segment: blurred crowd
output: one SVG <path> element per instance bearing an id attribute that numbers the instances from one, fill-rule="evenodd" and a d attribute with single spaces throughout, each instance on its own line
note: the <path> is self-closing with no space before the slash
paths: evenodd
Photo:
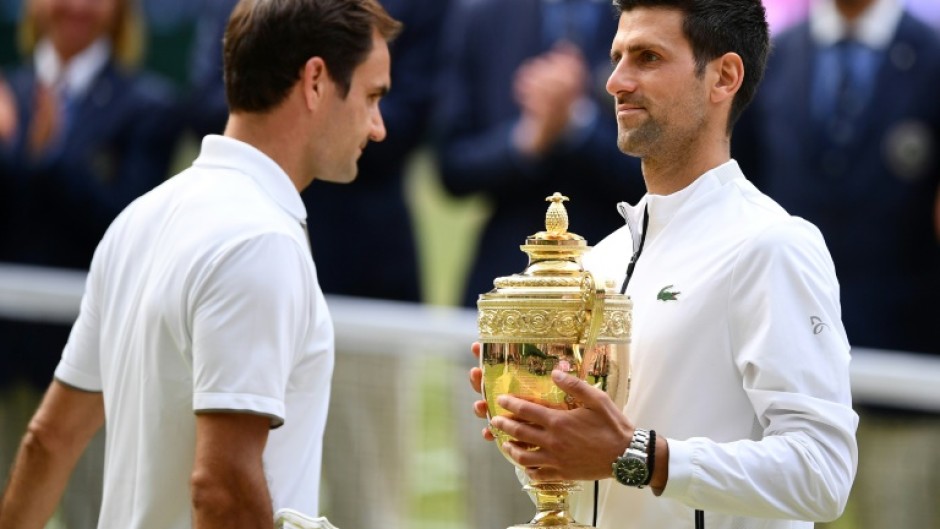
<path id="1" fill-rule="evenodd" d="M 644 191 L 639 162 L 618 152 L 613 105 L 603 86 L 611 69 L 608 50 L 617 25 L 608 0 L 382 0 L 389 12 L 406 26 L 392 46 L 392 91 L 381 104 L 389 139 L 365 150 L 357 182 L 347 187 L 316 182 L 303 193 L 319 280 L 325 293 L 422 302 L 419 244 L 404 189 L 407 164 L 417 150 L 431 152 L 443 187 L 454 196 L 483 196 L 491 212 L 484 226 L 463 291 L 462 303 L 471 307 L 496 277 L 521 271 L 527 263 L 517 245 L 539 227 L 545 206 L 539 199 L 560 190 L 570 197 L 571 229 L 593 242 L 622 225 L 616 202 L 636 202 Z M 940 355 L 940 329 L 935 301 L 940 298 L 940 8 L 938 0 L 764 0 L 776 40 L 766 78 L 733 137 L 733 154 L 751 180 L 791 212 L 816 224 L 826 238 L 840 279 L 844 322 L 852 345 Z M 86 269 L 106 227 L 127 204 L 168 177 L 183 139 L 224 132 L 227 110 L 221 76 L 221 38 L 233 0 L 0 0 L 0 262 Z M 862 461 L 851 507 L 857 527 L 940 528 L 940 416 L 860 402 Z M 0 319 L 0 475 L 4 479 L 22 427 L 6 406 L 15 398 L 31 409 L 50 378 L 70 329 L 66 326 Z M 69 528 L 94 527 L 94 492 L 79 499 Z"/>

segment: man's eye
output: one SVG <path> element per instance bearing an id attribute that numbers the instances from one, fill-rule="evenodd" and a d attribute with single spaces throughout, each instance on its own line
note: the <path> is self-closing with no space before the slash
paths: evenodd
<path id="1" fill-rule="evenodd" d="M 645 62 L 655 62 L 659 60 L 660 59 L 658 55 L 652 52 L 645 52 L 641 54 L 641 59 Z"/>

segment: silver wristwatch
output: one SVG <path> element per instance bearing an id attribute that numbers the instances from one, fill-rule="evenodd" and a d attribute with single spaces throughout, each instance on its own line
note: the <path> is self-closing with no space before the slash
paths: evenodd
<path id="1" fill-rule="evenodd" d="M 648 455 L 650 435 L 648 430 L 636 428 L 630 444 L 622 456 L 617 458 L 612 465 L 613 477 L 620 483 L 627 486 L 642 488 L 649 482 L 650 472 L 648 465 Z"/>

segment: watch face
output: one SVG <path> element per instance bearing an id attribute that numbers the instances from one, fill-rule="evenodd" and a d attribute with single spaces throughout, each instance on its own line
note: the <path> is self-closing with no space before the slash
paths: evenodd
<path id="1" fill-rule="evenodd" d="M 638 486 L 643 484 L 647 478 L 648 469 L 645 461 L 637 457 L 621 457 L 616 461 L 614 472 L 615 479 L 622 484 L 630 486 Z"/>

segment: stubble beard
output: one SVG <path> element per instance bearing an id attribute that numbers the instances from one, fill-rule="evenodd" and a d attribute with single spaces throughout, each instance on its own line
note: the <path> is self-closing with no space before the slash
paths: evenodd
<path id="1" fill-rule="evenodd" d="M 676 127 L 680 124 L 674 123 L 670 126 L 670 122 L 655 119 L 651 116 L 643 123 L 633 128 L 626 128 L 622 122 L 618 122 L 618 147 L 623 153 L 642 159 L 677 159 L 687 155 L 693 145 L 704 129 L 707 117 L 702 113 L 701 107 L 688 106 L 685 111 L 686 115 L 694 116 L 693 120 L 685 126 Z"/>
<path id="2" fill-rule="evenodd" d="M 639 126 L 631 129 L 627 129 L 622 122 L 618 122 L 618 136 L 617 140 L 618 148 L 624 153 L 631 156 L 642 158 L 650 154 L 654 146 L 661 141 L 663 134 L 663 127 L 657 121 L 650 119 Z"/>

